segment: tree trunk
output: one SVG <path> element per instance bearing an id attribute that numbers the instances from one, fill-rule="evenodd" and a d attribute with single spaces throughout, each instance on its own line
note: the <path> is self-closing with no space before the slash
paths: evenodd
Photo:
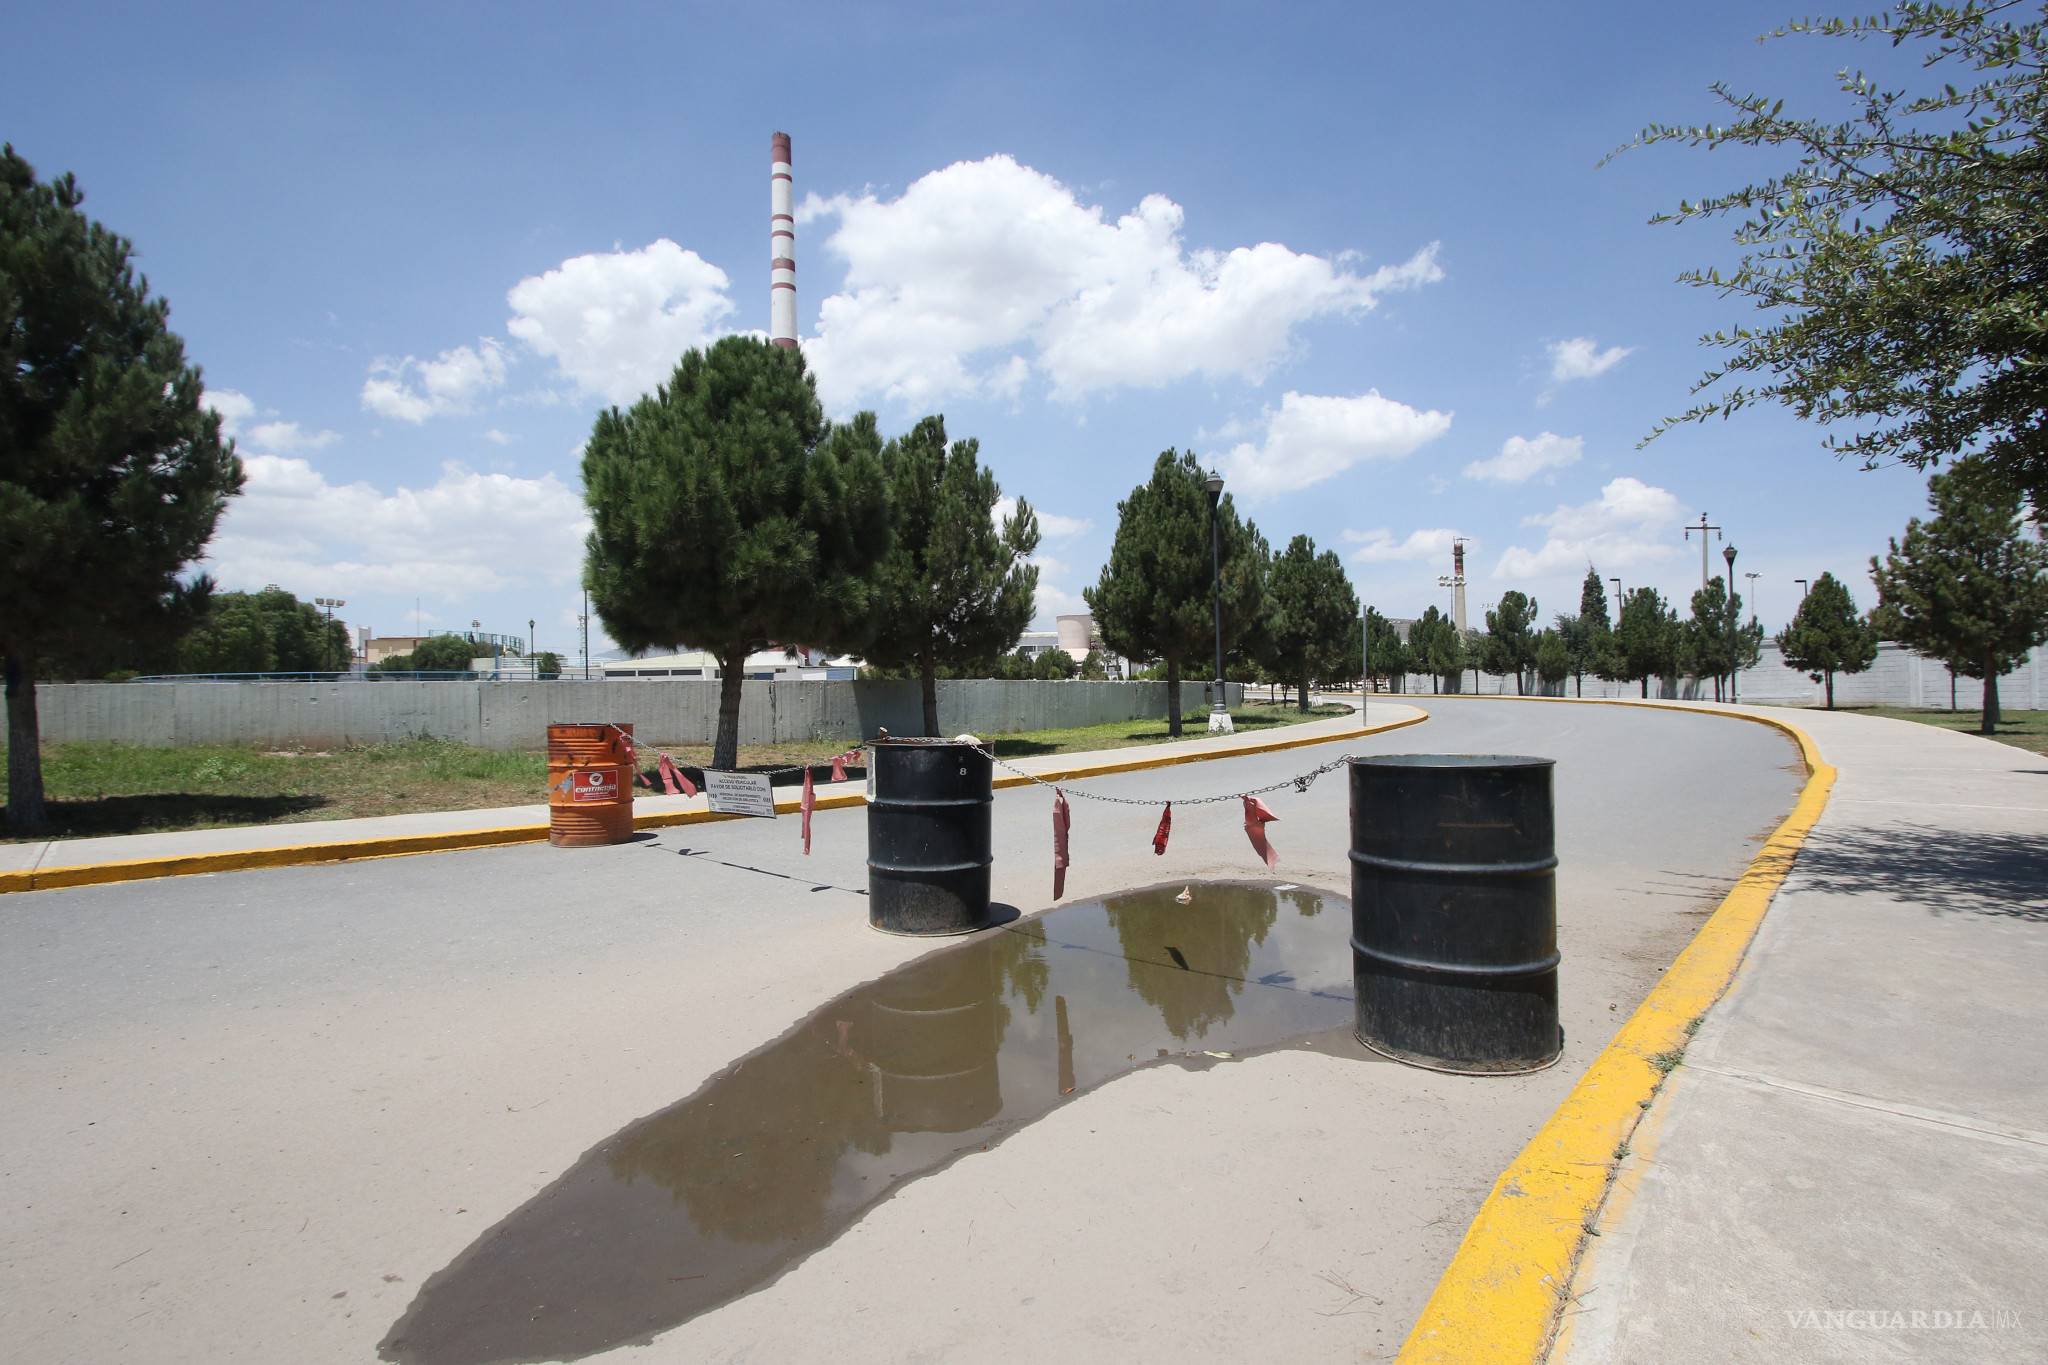
<path id="1" fill-rule="evenodd" d="M 1583 673 L 1574 674 L 1575 691 L 1575 695 L 1581 699 L 1583 696 Z"/>
<path id="2" fill-rule="evenodd" d="M 29 667 L 11 654 L 4 661 L 4 685 L 8 724 L 8 776 L 7 827 L 19 834 L 43 829 L 47 820 L 39 743 L 39 732 L 34 677 Z"/>
<path id="3" fill-rule="evenodd" d="M 1953 714 L 1957 709 L 1957 675 L 1954 666 L 1950 665 L 1948 669 L 1951 685 L 1951 700 L 1950 709 Z"/>
<path id="4" fill-rule="evenodd" d="M 1986 736 L 1994 735 L 1996 726 L 2001 717 L 1996 660 L 1988 657 L 1986 661 L 1979 733 Z"/>
<path id="5" fill-rule="evenodd" d="M 929 737 L 935 737 L 939 734 L 938 709 L 936 694 L 936 664 L 930 657 L 919 659 L 919 670 L 923 719 L 923 734 Z"/>
<path id="6" fill-rule="evenodd" d="M 1308 675 L 1305 670 L 1299 681 L 1298 688 L 1298 708 L 1303 713 L 1310 712 L 1310 684 Z M 1368 682 L 1361 684 L 1362 693 L 1369 686 Z"/>
<path id="7" fill-rule="evenodd" d="M 719 715 L 711 766 L 716 769 L 730 771 L 737 769 L 737 745 L 741 702 L 743 694 L 744 666 L 748 651 L 743 647 L 720 658 L 720 698 Z"/>
<path id="8" fill-rule="evenodd" d="M 1178 738 L 1182 733 L 1182 710 L 1181 699 L 1182 665 L 1178 656 L 1169 656 L 1166 661 L 1167 667 L 1167 713 L 1169 721 L 1169 737 Z"/>
<path id="9" fill-rule="evenodd" d="M 1647 687 L 1648 681 L 1648 675 L 1644 675 L 1640 680 L 1641 694 L 1642 699 L 1648 699 L 1648 691 Z"/>
<path id="10" fill-rule="evenodd" d="M 1824 670 L 1825 686 L 1825 709 L 1832 711 L 1834 707 L 1834 694 L 1833 683 L 1834 673 L 1832 669 Z"/>

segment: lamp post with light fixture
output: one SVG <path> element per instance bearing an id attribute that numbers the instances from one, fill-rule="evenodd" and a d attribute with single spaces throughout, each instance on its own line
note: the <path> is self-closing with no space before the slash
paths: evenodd
<path id="1" fill-rule="evenodd" d="M 1211 733 L 1233 733 L 1233 725 L 1226 705 L 1220 586 L 1220 499 L 1225 479 L 1212 469 L 1205 481 L 1211 513 L 1212 569 L 1212 609 L 1215 639 L 1215 682 L 1208 728 Z M 1170 704 L 1179 706 L 1179 698 L 1174 698 Z"/>

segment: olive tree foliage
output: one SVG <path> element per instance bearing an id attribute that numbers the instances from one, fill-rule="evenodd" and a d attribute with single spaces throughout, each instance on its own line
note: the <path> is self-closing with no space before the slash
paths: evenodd
<path id="1" fill-rule="evenodd" d="M 1181 734 L 1180 682 L 1189 660 L 1206 676 L 1213 647 L 1210 499 L 1205 486 L 1206 475 L 1194 453 L 1168 449 L 1158 456 L 1149 479 L 1118 504 L 1119 522 L 1110 555 L 1097 584 L 1083 593 L 1107 647 L 1131 660 L 1159 659 L 1169 684 L 1170 734 Z M 1229 493 L 1223 494 L 1217 512 L 1221 549 L 1221 606 L 1223 647 L 1227 653 L 1250 629 L 1263 610 L 1266 545 L 1253 523 L 1240 517 Z"/>
<path id="2" fill-rule="evenodd" d="M 1831 573 L 1824 572 L 1812 584 L 1792 621 L 1775 636 L 1787 665 L 1824 677 L 1827 709 L 1834 709 L 1834 678 L 1838 673 L 1855 674 L 1867 670 L 1876 659 L 1878 641 L 1876 632 L 1858 610 L 1851 594 Z"/>
<path id="3" fill-rule="evenodd" d="M 229 673 L 338 671 L 348 668 L 352 652 L 345 624 L 328 618 L 319 607 L 273 585 L 256 592 L 214 593 L 202 616 L 175 648 L 176 670 L 188 673 Z"/>
<path id="4" fill-rule="evenodd" d="M 1297 705 L 1303 713 L 1310 709 L 1310 687 L 1319 679 L 1353 674 L 1362 656 L 1362 639 L 1356 652 L 1351 649 L 1359 619 L 1359 602 L 1335 550 L 1317 551 L 1313 538 L 1299 533 L 1268 564 L 1266 582 L 1266 603 L 1256 660 L 1272 675 L 1297 691 Z"/>
<path id="5" fill-rule="evenodd" d="M 800 351 L 748 337 L 730 336 L 682 355 L 668 382 L 623 411 L 614 406 L 598 414 L 581 463 L 591 521 L 584 575 L 594 609 L 611 637 L 628 650 L 702 648 L 718 659 L 722 689 L 712 766 L 734 768 L 745 657 L 772 644 L 854 652 L 866 645 L 871 565 L 888 551 L 889 522 L 880 462 L 881 443 L 872 413 L 837 426 L 827 424 Z"/>
<path id="6" fill-rule="evenodd" d="M 1724 355 L 1693 387 L 1705 399 L 1652 431 L 1774 403 L 1818 424 L 1842 423 L 1851 434 L 1827 439 L 1827 448 L 1868 468 L 1901 461 L 1920 468 L 1975 453 L 2011 484 L 2048 506 L 2048 272 L 2040 268 L 2048 225 L 2048 161 L 2041 149 L 2048 52 L 2041 10 L 2016 0 L 1956 5 L 1910 1 L 1876 17 L 1799 21 L 1768 37 L 1799 35 L 1900 48 L 1919 57 L 1925 76 L 1913 89 L 1894 89 L 1855 69 L 1838 72 L 1850 115 L 1836 121 L 1787 113 L 1783 101 L 1717 84 L 1712 92 L 1733 114 L 1726 124 L 1648 126 L 1630 146 L 1674 142 L 1710 149 L 1744 147 L 1791 154 L 1792 166 L 1754 184 L 1680 205 L 1653 223 L 1732 218 L 1742 263 L 1729 273 L 1711 268 L 1684 273 L 1681 281 L 1751 305 L 1764 317 L 1702 338 Z"/>
<path id="7" fill-rule="evenodd" d="M 82 213 L 83 193 L 69 174 L 44 183 L 10 144 L 0 151 L 0 643 L 8 718 L 8 827 L 19 832 L 47 823 L 35 696 L 37 673 L 87 671 L 169 647 L 202 614 L 213 585 L 206 576 L 184 577 L 187 566 L 200 556 L 230 498 L 241 490 L 244 475 L 217 413 L 204 405 L 201 371 L 186 361 L 182 340 L 168 326 L 169 307 L 132 268 L 132 244 Z"/>
<path id="8" fill-rule="evenodd" d="M 1943 661 L 1955 673 L 1983 680 L 1984 688 L 1980 733 L 1994 734 L 2000 711 L 1998 676 L 2022 663 L 2031 649 L 2048 638 L 2048 549 L 2023 529 L 2020 498 L 1973 459 L 1929 479 L 1930 518 L 1909 520 L 1903 541 L 1893 538 L 1883 561 L 1871 560 L 1880 616 L 1886 633 L 1914 649 Z"/>
<path id="9" fill-rule="evenodd" d="M 992 519 L 1001 493 L 993 472 L 979 466 L 977 440 L 948 441 L 943 416 L 924 417 L 908 434 L 890 441 L 881 454 L 891 527 L 890 547 L 874 563 L 867 659 L 883 668 L 904 667 L 920 680 L 925 735 L 938 735 L 936 681 L 942 671 L 995 659 L 1014 647 L 1032 618 L 1038 571 L 1027 559 L 1040 542 L 1036 515 L 1021 498 L 1000 526 Z"/>

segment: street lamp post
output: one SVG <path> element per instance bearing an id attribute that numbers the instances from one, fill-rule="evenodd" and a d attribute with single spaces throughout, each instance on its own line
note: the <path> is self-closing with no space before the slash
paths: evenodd
<path id="1" fill-rule="evenodd" d="M 1736 547 L 1731 543 L 1724 548 L 1723 556 L 1727 567 L 1728 607 L 1729 674 L 1728 699 L 1731 705 L 1739 701 L 1737 679 L 1739 660 L 1737 656 L 1738 632 L 1737 618 L 1732 585 L 1735 574 L 1733 567 L 1737 557 Z"/>
<path id="2" fill-rule="evenodd" d="M 1746 571 L 1743 576 L 1748 580 L 1751 590 L 1749 597 L 1752 608 L 1752 626 L 1757 622 L 1757 608 L 1755 582 L 1761 577 L 1759 573 L 1751 571 Z"/>
<path id="3" fill-rule="evenodd" d="M 1220 499 L 1225 481 L 1219 473 L 1211 471 L 1205 481 L 1211 513 L 1212 569 L 1212 609 L 1215 638 L 1215 688 L 1209 720 L 1209 732 L 1214 733 L 1233 733 L 1233 727 L 1225 700 L 1224 660 L 1221 621 L 1220 570 Z M 1180 699 L 1174 698 L 1170 703 L 1178 707 Z"/>
<path id="4" fill-rule="evenodd" d="M 1615 626 L 1619 627 L 1619 620 L 1623 605 L 1622 579 L 1616 577 L 1612 577 L 1608 580 L 1615 586 L 1616 616 Z"/>
<path id="5" fill-rule="evenodd" d="M 346 601 L 342 599 L 329 597 L 316 597 L 314 602 L 325 610 L 325 619 L 330 629 L 327 633 L 331 645 L 331 629 L 334 609 L 346 606 Z M 345 646 L 344 653 L 352 657 L 353 649 Z"/>

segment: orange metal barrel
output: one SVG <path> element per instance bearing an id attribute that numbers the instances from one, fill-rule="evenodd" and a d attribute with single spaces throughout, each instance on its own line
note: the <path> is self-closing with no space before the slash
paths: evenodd
<path id="1" fill-rule="evenodd" d="M 621 843 L 633 833 L 632 811 L 634 766 L 630 726 L 605 723 L 551 724 L 548 728 L 548 797 L 550 809 L 550 844 L 559 847 L 589 847 Z"/>

